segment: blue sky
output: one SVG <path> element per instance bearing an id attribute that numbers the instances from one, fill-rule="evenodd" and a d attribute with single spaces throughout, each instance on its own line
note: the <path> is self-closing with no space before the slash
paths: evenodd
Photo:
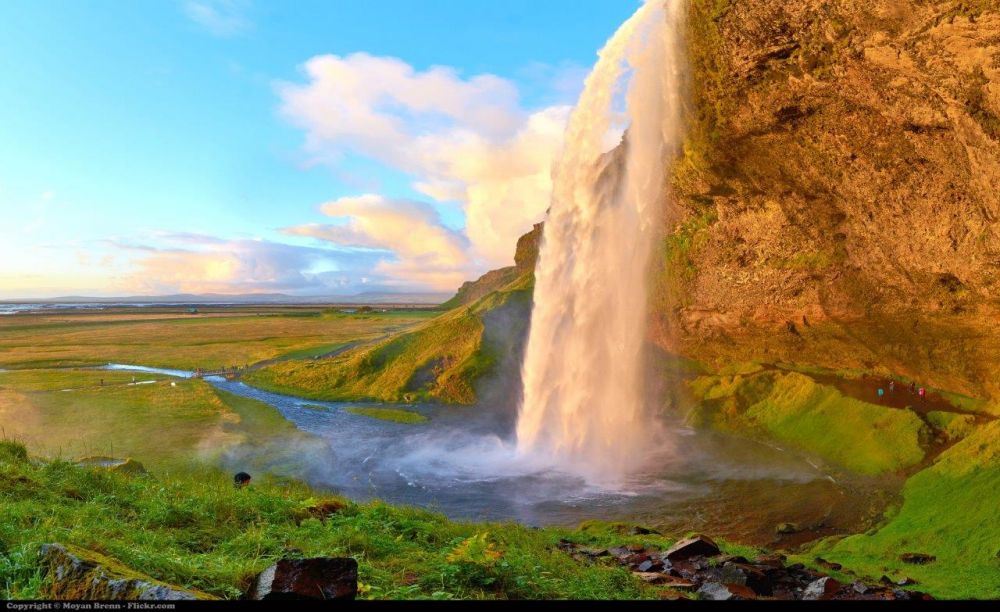
<path id="1" fill-rule="evenodd" d="M 369 290 L 451 290 L 464 279 L 510 261 L 516 236 L 538 220 L 545 208 L 547 167 L 558 148 L 561 125 L 600 46 L 639 4 L 629 0 L 393 0 L 384 2 L 223 0 L 7 0 L 0 4 L 0 216 L 0 299 L 76 294 L 99 295 L 188 292 L 283 292 L 307 295 L 348 294 Z"/>

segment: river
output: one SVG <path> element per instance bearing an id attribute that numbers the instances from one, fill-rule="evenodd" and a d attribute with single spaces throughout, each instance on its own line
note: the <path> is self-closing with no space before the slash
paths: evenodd
<path id="1" fill-rule="evenodd" d="M 864 493 L 848 483 L 840 483 L 795 454 L 742 439 L 673 424 L 671 447 L 663 450 L 654 467 L 613 488 L 592 486 L 580 478 L 519 456 L 507 432 L 487 408 L 323 402 L 276 394 L 217 376 L 205 379 L 217 389 L 270 404 L 298 428 L 324 441 L 330 449 L 321 459 L 304 451 L 300 476 L 315 486 L 332 490 L 357 500 L 383 499 L 388 502 L 434 509 L 459 520 L 514 520 L 530 525 L 575 525 L 586 519 L 622 520 L 676 533 L 695 529 L 756 544 L 793 544 L 823 536 L 854 531 L 873 510 Z M 390 422 L 348 412 L 346 407 L 397 407 L 424 414 L 430 421 L 418 425 Z M 190 378 L 190 372 L 114 364 L 106 368 Z M 803 530 L 798 534 L 778 536 L 774 529 L 780 523 L 797 523 Z"/>

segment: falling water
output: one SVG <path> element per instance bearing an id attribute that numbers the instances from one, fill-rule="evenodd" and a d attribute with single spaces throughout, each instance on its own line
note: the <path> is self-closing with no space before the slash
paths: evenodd
<path id="1" fill-rule="evenodd" d="M 562 468 L 596 481 L 615 481 L 640 466 L 652 446 L 664 443 L 652 418 L 644 380 L 644 352 L 650 255 L 660 225 L 665 193 L 664 169 L 680 143 L 684 58 L 683 44 L 684 0 L 649 0 L 623 25 L 602 50 L 568 126 L 563 154 L 553 170 L 554 188 L 536 275 L 535 300 L 523 371 L 524 395 L 517 430 L 519 452 L 552 460 Z M 608 142 L 622 116 L 615 107 L 621 82 L 628 81 L 626 97 L 627 134 L 619 146 L 609 151 Z"/>

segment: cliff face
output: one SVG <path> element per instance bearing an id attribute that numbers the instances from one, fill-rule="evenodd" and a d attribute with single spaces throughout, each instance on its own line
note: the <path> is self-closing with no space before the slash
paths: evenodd
<path id="1" fill-rule="evenodd" d="M 534 225 L 533 230 L 519 238 L 515 252 L 515 265 L 508 267 L 490 271 L 485 274 L 475 281 L 470 281 L 463 284 L 452 299 L 442 304 L 441 308 L 446 310 L 460 306 L 470 304 L 493 292 L 498 290 L 522 277 L 533 273 L 542 234 L 542 223 Z"/>
<path id="2" fill-rule="evenodd" d="M 897 373 L 940 388 L 1000 398 L 1000 339 L 995 328 L 1000 314 L 1000 4 L 994 0 L 956 2 L 880 0 L 692 0 L 689 27 L 693 77 L 691 131 L 671 180 L 679 223 L 666 229 L 665 268 L 655 282 L 653 339 L 663 347 L 711 366 L 756 360 Z"/>

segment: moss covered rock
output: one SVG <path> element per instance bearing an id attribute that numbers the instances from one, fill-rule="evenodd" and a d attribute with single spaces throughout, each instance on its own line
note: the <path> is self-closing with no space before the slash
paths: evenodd
<path id="1" fill-rule="evenodd" d="M 47 582 L 42 594 L 47 598 L 57 600 L 183 600 L 216 599 L 206 594 L 165 584 L 131 570 L 113 560 L 98 553 L 60 544 L 44 544 L 39 551 L 47 574 Z"/>

